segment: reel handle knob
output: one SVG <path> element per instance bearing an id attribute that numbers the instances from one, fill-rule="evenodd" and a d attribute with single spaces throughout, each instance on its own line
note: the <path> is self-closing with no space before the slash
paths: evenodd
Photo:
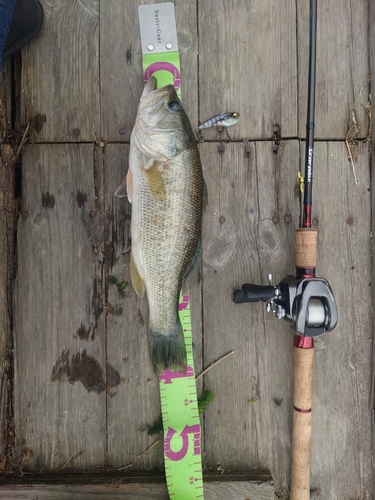
<path id="1" fill-rule="evenodd" d="M 253 302 L 266 301 L 270 300 L 276 297 L 277 293 L 277 287 L 273 286 L 266 286 L 250 284 L 243 284 L 241 290 L 234 291 L 233 296 L 233 302 L 237 304 L 249 302 Z"/>

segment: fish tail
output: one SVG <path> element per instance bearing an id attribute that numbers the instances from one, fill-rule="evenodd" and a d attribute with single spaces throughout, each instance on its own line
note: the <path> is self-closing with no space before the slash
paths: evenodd
<path id="1" fill-rule="evenodd" d="M 155 331 L 151 328 L 149 328 L 149 338 L 151 355 L 154 371 L 157 373 L 163 373 L 168 367 L 171 371 L 180 372 L 186 372 L 186 351 L 183 331 L 180 323 L 178 320 L 174 331 L 169 334 L 164 334 Z"/>

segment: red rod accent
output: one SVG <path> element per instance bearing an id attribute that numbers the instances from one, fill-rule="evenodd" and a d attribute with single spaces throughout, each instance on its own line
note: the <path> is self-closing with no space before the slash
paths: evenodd
<path id="1" fill-rule="evenodd" d="M 304 206 L 304 216 L 302 228 L 311 228 L 311 201 L 310 199 L 310 204 Z"/>
<path id="2" fill-rule="evenodd" d="M 295 406 L 294 405 L 294 410 L 298 411 L 296 412 L 305 413 L 310 413 L 312 411 L 310 407 L 310 409 L 302 409 L 298 408 Z"/>
<path id="3" fill-rule="evenodd" d="M 295 335 L 294 338 L 294 347 L 296 347 L 306 349 L 312 348 L 314 347 L 314 343 L 313 338 L 305 336 L 297 335 Z"/>
<path id="4" fill-rule="evenodd" d="M 305 269 L 307 268 L 296 268 L 296 277 L 299 279 L 310 279 L 315 277 L 315 268 Z"/>

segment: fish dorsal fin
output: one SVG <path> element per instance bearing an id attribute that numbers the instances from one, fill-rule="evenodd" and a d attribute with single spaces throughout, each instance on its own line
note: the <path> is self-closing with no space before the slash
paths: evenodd
<path id="1" fill-rule="evenodd" d="M 136 293 L 139 297 L 143 297 L 145 292 L 145 286 L 143 278 L 142 278 L 134 261 L 133 255 L 131 252 L 130 257 L 130 277 L 132 285 Z"/>
<path id="2" fill-rule="evenodd" d="M 151 194 L 155 197 L 157 201 L 163 202 L 165 199 L 165 189 L 163 179 L 159 169 L 159 167 L 164 163 L 154 160 L 149 168 L 145 167 L 142 169 L 148 184 Z"/>

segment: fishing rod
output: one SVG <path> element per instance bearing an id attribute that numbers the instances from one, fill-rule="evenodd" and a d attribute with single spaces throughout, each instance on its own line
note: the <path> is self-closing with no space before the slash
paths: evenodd
<path id="1" fill-rule="evenodd" d="M 314 360 L 314 338 L 335 328 L 338 317 L 337 308 L 332 290 L 327 280 L 316 277 L 317 231 L 311 227 L 312 188 L 313 174 L 316 59 L 317 0 L 310 0 L 310 30 L 307 114 L 304 177 L 300 183 L 300 189 L 303 200 L 300 226 L 296 231 L 296 254 L 295 261 L 296 271 L 295 276 L 286 276 L 277 286 L 273 286 L 270 278 L 270 286 L 262 286 L 251 284 L 244 284 L 241 290 L 236 290 L 233 295 L 233 300 L 236 304 L 262 301 L 267 302 L 267 311 L 274 312 L 278 319 L 285 319 L 294 330 L 293 354 L 294 364 L 293 432 L 292 439 L 291 500 L 310 500 L 310 456 L 313 364 Z"/>

